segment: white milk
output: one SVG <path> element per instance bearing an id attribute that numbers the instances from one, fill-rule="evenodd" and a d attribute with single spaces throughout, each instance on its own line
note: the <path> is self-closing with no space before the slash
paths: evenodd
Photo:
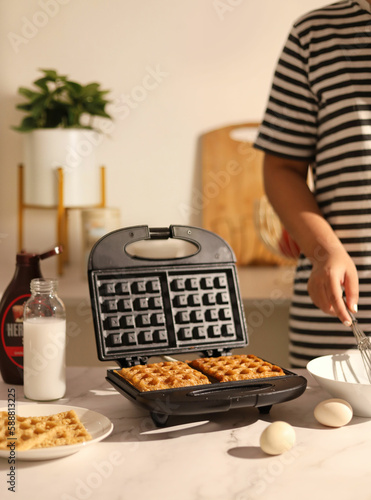
<path id="1" fill-rule="evenodd" d="M 52 317 L 38 317 L 24 320 L 23 327 L 24 363 L 24 394 L 27 398 L 40 401 L 45 401 L 58 399 L 64 396 L 66 388 L 65 365 L 66 341 L 66 320 Z"/>

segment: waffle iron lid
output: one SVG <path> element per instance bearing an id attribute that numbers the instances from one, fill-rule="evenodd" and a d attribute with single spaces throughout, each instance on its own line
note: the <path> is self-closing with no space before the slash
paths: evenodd
<path id="1" fill-rule="evenodd" d="M 130 366 L 138 363 L 145 364 L 150 356 L 192 352 L 202 353 L 206 356 L 228 354 L 232 349 L 245 346 L 248 342 L 246 323 L 240 294 L 233 250 L 223 239 L 214 233 L 197 227 L 173 225 L 163 228 L 150 228 L 146 226 L 135 226 L 116 230 L 102 237 L 92 248 L 88 261 L 89 286 L 98 356 L 101 361 L 116 360 L 120 366 Z M 168 259 L 146 258 L 135 256 L 128 252 L 129 244 L 143 240 L 166 240 L 171 238 L 187 241 L 195 247 L 193 255 Z"/>

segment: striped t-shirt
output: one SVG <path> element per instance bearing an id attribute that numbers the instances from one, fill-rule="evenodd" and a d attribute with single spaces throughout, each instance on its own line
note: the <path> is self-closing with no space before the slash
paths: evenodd
<path id="1" fill-rule="evenodd" d="M 291 159 L 308 161 L 313 169 L 314 195 L 324 216 L 329 222 L 356 264 L 360 285 L 359 312 L 357 316 L 360 325 L 367 334 L 371 332 L 371 7 L 366 0 L 344 0 L 311 12 L 300 18 L 293 26 L 276 68 L 268 104 L 255 146 L 270 154 Z M 339 319 L 326 314 L 313 305 L 307 291 L 307 283 L 311 270 L 311 263 L 301 255 L 296 271 L 293 297 L 290 309 L 289 330 L 290 361 L 293 367 L 305 366 L 310 359 L 322 355 L 341 352 L 356 345 L 350 329 L 342 325 Z"/>

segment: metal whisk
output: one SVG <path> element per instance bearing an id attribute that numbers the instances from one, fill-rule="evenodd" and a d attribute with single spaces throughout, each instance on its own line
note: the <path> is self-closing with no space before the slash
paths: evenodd
<path id="1" fill-rule="evenodd" d="M 352 321 L 351 326 L 353 333 L 357 343 L 357 346 L 361 354 L 361 355 L 370 384 L 371 382 L 371 339 L 367 336 L 365 334 L 359 326 L 358 322 L 356 318 L 352 312 L 347 308 Z"/>

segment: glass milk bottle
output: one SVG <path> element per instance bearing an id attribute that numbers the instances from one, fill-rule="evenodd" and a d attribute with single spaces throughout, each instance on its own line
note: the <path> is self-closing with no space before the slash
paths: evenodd
<path id="1" fill-rule="evenodd" d="M 38 401 L 49 401 L 58 399 L 64 396 L 66 388 L 65 361 L 66 345 L 66 319 L 65 308 L 57 293 L 57 279 L 31 279 L 31 296 L 24 306 L 23 338 L 24 356 L 24 394 L 26 398 Z"/>

